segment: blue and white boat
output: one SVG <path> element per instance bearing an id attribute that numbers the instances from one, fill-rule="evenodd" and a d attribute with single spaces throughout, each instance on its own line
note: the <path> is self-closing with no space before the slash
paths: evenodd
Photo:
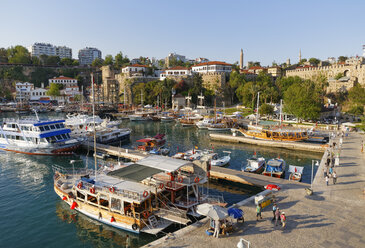
<path id="1" fill-rule="evenodd" d="M 33 155 L 52 155 L 56 156 L 63 155 L 71 155 L 79 146 L 79 141 L 70 137 L 71 130 L 64 126 L 64 120 L 42 120 L 26 117 L 28 118 L 16 119 L 11 119 L 5 118 L 0 128 L 0 149 L 2 150 Z"/>

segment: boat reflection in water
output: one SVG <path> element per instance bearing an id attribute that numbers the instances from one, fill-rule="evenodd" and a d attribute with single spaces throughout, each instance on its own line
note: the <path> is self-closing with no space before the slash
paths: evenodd
<path id="1" fill-rule="evenodd" d="M 79 213 L 74 210 L 70 210 L 68 205 L 64 202 L 56 202 L 56 214 L 60 220 L 66 223 L 75 225 L 76 229 L 76 233 L 78 237 L 81 241 L 86 243 L 90 242 L 96 247 L 140 247 L 156 239 L 156 237 L 152 235 L 144 234 L 136 234 L 129 232 L 121 230 L 102 224 L 97 221 L 91 219 Z M 127 234 L 129 240 L 127 240 Z"/>

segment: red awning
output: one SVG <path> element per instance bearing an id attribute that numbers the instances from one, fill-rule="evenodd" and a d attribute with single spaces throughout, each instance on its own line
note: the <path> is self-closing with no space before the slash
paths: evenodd
<path id="1" fill-rule="evenodd" d="M 147 139 L 142 139 L 135 141 L 138 142 L 149 142 L 153 140 L 151 139 L 145 138 Z"/>

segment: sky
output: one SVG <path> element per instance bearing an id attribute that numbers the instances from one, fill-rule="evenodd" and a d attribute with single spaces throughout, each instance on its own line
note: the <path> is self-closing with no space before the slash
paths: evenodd
<path id="1" fill-rule="evenodd" d="M 365 42 L 365 1 L 361 0 L 340 1 L 336 0 L 240 0 L 186 0 L 182 1 L 172 0 L 103 0 L 64 0 L 60 1 L 50 0 L 2 0 L 0 4 L 0 47 L 8 47 L 18 45 L 28 47 L 36 42 L 44 42 L 56 45 L 64 45 L 72 48 L 74 58 L 77 58 L 78 50 L 87 47 L 95 47 L 101 50 L 103 56 L 110 54 L 114 56 L 120 51 L 131 59 L 140 56 L 162 59 L 172 52 L 184 55 L 191 60 L 200 57 L 231 63 L 239 61 L 240 49 L 244 49 L 244 61 L 260 61 L 262 65 L 271 65 L 273 61 L 283 64 L 289 57 L 292 63 L 298 62 L 299 49 L 304 59 L 314 57 L 324 60 L 330 57 L 362 55 L 362 46 Z"/>

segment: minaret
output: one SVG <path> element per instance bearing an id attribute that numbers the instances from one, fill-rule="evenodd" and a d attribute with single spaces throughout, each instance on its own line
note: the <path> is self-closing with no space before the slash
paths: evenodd
<path id="1" fill-rule="evenodd" d="M 299 52 L 299 63 L 300 63 L 302 59 L 301 58 L 301 49 Z"/>
<path id="2" fill-rule="evenodd" d="M 244 57 L 243 53 L 243 49 L 241 49 L 240 58 L 240 70 L 242 70 L 244 66 L 243 63 L 243 55 Z"/>
<path id="3" fill-rule="evenodd" d="M 288 58 L 286 62 L 287 66 L 288 66 L 292 65 L 290 63 L 290 58 Z"/>

